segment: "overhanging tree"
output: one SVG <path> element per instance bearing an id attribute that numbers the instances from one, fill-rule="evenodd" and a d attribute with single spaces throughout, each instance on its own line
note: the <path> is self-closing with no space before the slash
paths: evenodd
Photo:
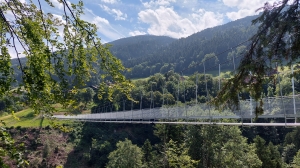
<path id="1" fill-rule="evenodd" d="M 97 26 L 81 19 L 84 13 L 82 0 L 77 4 L 72 4 L 65 0 L 56 0 L 62 5 L 64 14 L 61 18 L 51 13 L 46 13 L 45 10 L 50 7 L 56 8 L 50 0 L 44 0 L 41 4 L 41 0 L 23 2 L 19 0 L 5 0 L 0 2 L 0 86 L 0 100 L 5 96 L 13 97 L 24 93 L 28 99 L 26 103 L 37 113 L 46 113 L 50 114 L 55 110 L 51 104 L 59 103 L 66 107 L 70 107 L 74 103 L 75 95 L 78 91 L 91 77 L 92 73 L 101 72 L 102 83 L 100 85 L 100 91 L 98 95 L 101 98 L 102 91 L 108 83 L 105 81 L 109 80 L 110 87 L 107 92 L 110 97 L 115 89 L 119 90 L 129 97 L 129 93 L 133 86 L 130 82 L 126 80 L 122 72 L 126 70 L 119 59 L 115 58 L 109 51 L 107 47 L 102 44 L 99 37 L 97 37 Z M 22 76 L 19 86 L 14 90 L 11 83 L 15 82 L 14 73 L 11 62 L 12 54 L 16 56 Z M 1 134 L 1 142 L 0 149 L 7 150 L 1 147 L 8 137 L 6 134 Z M 21 56 L 26 57 L 26 63 L 20 59 Z M 58 32 L 63 29 L 63 33 Z"/>
<path id="2" fill-rule="evenodd" d="M 41 112 L 50 112 L 54 110 L 50 103 L 61 103 L 66 107 L 72 103 L 72 99 L 78 88 L 82 87 L 90 78 L 92 73 L 101 72 L 102 83 L 100 89 L 106 85 L 105 80 L 110 79 L 110 94 L 113 89 L 119 89 L 128 95 L 132 87 L 131 82 L 130 84 L 121 73 L 127 69 L 123 67 L 120 60 L 114 57 L 109 51 L 107 47 L 101 44 L 100 39 L 97 35 L 97 26 L 81 19 L 81 15 L 84 14 L 82 0 L 77 4 L 71 4 L 64 0 L 57 0 L 63 7 L 64 14 L 61 19 L 53 14 L 44 12 L 40 0 L 35 3 L 31 2 L 22 3 L 17 0 L 12 1 L 7 0 L 0 2 L 0 40 L 1 44 L 0 79 L 0 96 L 6 95 L 12 93 L 11 83 L 14 81 L 10 58 L 12 57 L 8 49 L 13 49 L 19 62 L 19 67 L 22 74 L 22 80 L 17 90 L 27 94 L 28 98 L 29 104 L 37 113 Z M 20 54 L 23 54 L 27 59 L 26 64 L 22 64 L 20 60 Z M 51 1 L 45 0 L 48 5 L 55 8 Z M 63 29 L 63 35 L 59 34 L 59 29 Z"/>
<path id="3" fill-rule="evenodd" d="M 212 103 L 218 107 L 238 107 L 238 94 L 245 89 L 250 91 L 251 97 L 260 102 L 256 109 L 256 115 L 262 114 L 263 110 L 262 109 L 263 102 L 261 101 L 263 89 L 262 85 L 270 80 L 274 79 L 277 74 L 273 71 L 279 66 L 287 65 L 289 66 L 295 63 L 299 63 L 300 51 L 300 5 L 298 0 L 284 0 L 276 2 L 273 4 L 265 3 L 264 7 L 257 10 L 264 10 L 257 19 L 253 20 L 253 24 L 259 24 L 257 32 L 250 40 L 249 50 L 246 53 L 242 59 L 235 75 L 233 78 L 228 80 Z"/>

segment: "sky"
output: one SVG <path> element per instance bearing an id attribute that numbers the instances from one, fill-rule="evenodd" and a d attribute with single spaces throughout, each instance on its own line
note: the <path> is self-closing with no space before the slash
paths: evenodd
<path id="1" fill-rule="evenodd" d="M 121 38 L 145 34 L 167 36 L 175 38 L 180 38 L 189 36 L 204 29 L 220 25 L 248 16 L 259 14 L 255 11 L 264 5 L 268 0 L 186 0 L 84 0 L 85 12 L 83 19 L 96 24 L 98 28 L 98 33 L 104 43 L 116 40 Z M 69 0 L 73 3 L 76 3 L 76 0 Z M 58 10 L 57 12 L 58 16 L 60 13 Z M 57 0 L 50 0 L 54 2 Z"/>
<path id="2" fill-rule="evenodd" d="M 257 9 L 263 6 L 267 1 L 272 4 L 275 0 L 83 0 L 84 4 L 84 15 L 82 15 L 82 19 L 95 24 L 98 29 L 97 33 L 100 38 L 102 43 L 106 43 L 123 38 L 132 36 L 150 34 L 148 35 L 167 36 L 177 39 L 187 37 L 204 29 L 220 25 L 248 16 L 258 14 Z M 64 13 L 63 9 L 63 5 L 58 2 L 58 0 L 49 0 L 55 7 L 53 8 L 48 5 L 44 0 L 41 0 L 42 6 L 44 12 L 49 13 L 49 12 L 61 19 Z M 13 58 L 17 57 L 13 48 L 9 48 L 9 52 Z M 78 0 L 67 0 L 67 2 L 78 4 Z M 63 35 L 63 29 L 59 27 L 59 31 L 62 37 Z M 20 0 L 20 2 L 25 3 L 29 0 Z M 17 48 L 21 48 L 20 44 L 16 44 Z M 13 15 L 8 13 L 8 18 Z M 33 0 L 34 3 L 39 1 Z M 22 53 L 20 56 L 23 57 Z"/>

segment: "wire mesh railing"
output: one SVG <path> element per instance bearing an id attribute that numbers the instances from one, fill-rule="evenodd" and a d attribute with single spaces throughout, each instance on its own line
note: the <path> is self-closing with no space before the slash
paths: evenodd
<path id="1" fill-rule="evenodd" d="M 296 123 L 296 118 L 300 116 L 300 95 L 293 96 L 275 97 L 270 97 L 262 99 L 263 103 L 263 114 L 256 116 L 255 112 L 255 108 L 258 103 L 250 99 L 246 100 L 239 100 L 239 109 L 232 110 L 230 109 L 224 109 L 221 111 L 204 103 L 198 103 L 197 105 L 169 106 L 145 109 L 124 111 L 110 112 L 90 114 L 70 115 L 72 116 L 60 115 L 54 115 L 55 118 L 60 119 L 84 120 L 87 121 L 151 121 L 167 121 L 171 122 L 186 121 L 195 121 L 201 119 L 207 120 L 208 121 L 220 119 L 246 119 L 244 120 L 259 118 L 295 118 Z M 294 110 L 294 102 L 296 102 L 295 107 L 299 107 Z"/>

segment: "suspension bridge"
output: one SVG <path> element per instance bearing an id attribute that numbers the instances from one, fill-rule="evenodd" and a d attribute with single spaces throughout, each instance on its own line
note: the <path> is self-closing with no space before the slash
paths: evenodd
<path id="1" fill-rule="evenodd" d="M 262 99 L 264 112 L 262 115 L 256 116 L 255 113 L 256 102 L 251 99 L 245 100 L 241 100 L 239 103 L 239 108 L 235 110 L 226 109 L 222 111 L 220 111 L 212 107 L 205 103 L 199 103 L 194 105 L 170 106 L 166 106 L 155 108 L 122 111 L 97 113 L 91 114 L 69 115 L 54 115 L 55 118 L 65 120 L 72 120 L 90 122 L 100 122 L 123 123 L 143 123 L 147 124 L 152 123 L 185 124 L 196 124 L 227 125 L 254 126 L 300 126 L 300 123 L 297 123 L 297 118 L 300 117 L 300 95 L 292 95 L 294 96 L 271 97 Z M 270 119 L 277 119 L 281 118 L 284 122 L 278 123 L 256 123 L 257 118 Z M 222 122 L 226 119 L 235 119 L 236 122 Z"/>
<path id="2" fill-rule="evenodd" d="M 237 107 L 233 109 L 226 108 L 221 111 L 212 106 L 211 106 L 206 103 L 201 103 L 195 102 L 191 106 L 191 103 L 187 104 L 186 102 L 179 104 L 179 79 L 177 94 L 177 103 L 174 105 L 165 105 L 163 100 L 162 107 L 158 107 L 154 108 L 153 92 L 151 83 L 151 99 L 150 108 L 146 109 L 142 109 L 142 95 L 141 93 L 140 109 L 133 109 L 133 103 L 131 100 L 131 110 L 125 110 L 125 101 L 123 101 L 123 111 L 113 111 L 113 105 L 111 104 L 107 106 L 98 106 L 94 113 L 90 114 L 68 115 L 55 115 L 52 117 L 62 120 L 72 120 L 86 122 L 98 122 L 121 123 L 135 123 L 154 124 L 158 123 L 165 124 L 177 124 L 210 125 L 226 125 L 249 126 L 284 126 L 289 127 L 300 126 L 300 122 L 297 122 L 300 115 L 300 95 L 295 94 L 294 77 L 291 78 L 292 96 L 283 96 L 282 89 L 280 82 L 279 74 L 277 71 L 280 94 L 279 96 L 273 97 L 266 97 L 261 100 L 263 103 L 263 114 L 255 115 L 255 108 L 259 105 L 253 99 L 241 100 L 237 94 L 239 102 Z M 205 66 L 203 63 L 206 86 L 206 98 L 209 97 L 209 91 L 207 88 L 207 83 L 205 71 Z M 196 85 L 195 100 L 197 100 L 198 92 L 197 94 L 198 78 L 196 78 Z M 221 78 L 219 78 L 219 90 L 221 86 Z M 219 77 L 220 75 L 220 64 L 219 66 Z M 291 69 L 293 74 L 293 66 Z M 186 91 L 184 90 L 184 96 Z M 127 106 L 129 105 L 127 101 Z"/>
<path id="3" fill-rule="evenodd" d="M 99 107 L 96 109 L 96 113 L 75 115 L 53 115 L 53 117 L 62 120 L 71 120 L 87 122 L 98 122 L 121 123 L 135 123 L 154 124 L 158 123 L 165 124 L 173 124 L 214 125 L 226 125 L 249 126 L 284 126 L 289 127 L 300 126 L 300 122 L 297 122 L 300 115 L 300 95 L 295 95 L 294 77 L 291 78 L 292 94 L 291 96 L 283 96 L 282 87 L 280 84 L 280 73 L 276 70 L 274 71 L 277 76 L 280 93 L 278 97 L 266 97 L 262 99 L 263 105 L 263 114 L 257 115 L 255 113 L 255 109 L 257 106 L 257 102 L 252 99 L 242 100 L 238 96 L 238 107 L 234 109 L 224 109 L 220 111 L 214 107 L 204 103 L 198 103 L 197 100 L 198 75 L 196 75 L 195 87 L 196 89 L 195 98 L 196 102 L 192 105 L 186 104 L 185 99 L 183 104 L 179 105 L 179 85 L 180 79 L 178 79 L 177 104 L 170 106 L 162 103 L 162 107 L 158 107 L 154 108 L 152 84 L 151 85 L 151 101 L 150 108 L 146 109 L 142 109 L 142 95 L 141 93 L 140 109 L 133 109 L 133 104 L 131 101 L 131 110 L 125 110 L 125 103 L 123 102 L 123 111 L 112 111 L 112 105 L 108 106 Z M 207 85 L 206 71 L 214 67 L 216 67 L 216 65 L 206 68 L 205 65 L 209 61 L 215 61 L 210 58 L 196 64 L 197 66 L 201 65 L 203 66 L 203 70 L 206 94 L 206 100 L 210 94 Z M 232 56 L 231 61 L 232 61 L 231 65 L 233 66 L 232 72 L 235 73 L 237 59 L 241 56 Z M 219 91 L 222 85 L 221 72 L 221 65 L 224 64 L 228 65 L 229 60 L 219 65 Z M 232 48 L 215 55 L 218 56 L 232 50 Z M 235 46 L 235 48 L 247 42 L 247 40 Z M 293 74 L 293 66 L 291 66 L 291 74 Z M 267 122 L 262 122 L 262 119 L 266 119 Z M 189 67 L 181 71 L 182 72 L 190 68 Z M 275 66 L 277 68 L 277 62 Z M 227 73 L 228 68 L 226 70 Z"/>

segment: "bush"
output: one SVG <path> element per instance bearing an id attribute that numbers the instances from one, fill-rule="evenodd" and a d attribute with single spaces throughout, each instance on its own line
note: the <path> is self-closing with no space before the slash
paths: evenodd
<path id="1" fill-rule="evenodd" d="M 71 113 L 76 115 L 77 114 L 81 114 L 81 109 L 77 108 L 73 110 L 72 109 Z"/>
<path id="2" fill-rule="evenodd" d="M 26 118 L 31 118 L 35 117 L 35 116 L 34 112 L 32 112 L 28 113 L 25 117 Z"/>
<path id="3" fill-rule="evenodd" d="M 47 141 L 44 147 L 43 152 L 43 158 L 47 158 L 49 155 L 51 151 L 49 142 Z"/>
<path id="4" fill-rule="evenodd" d="M 7 116 L 9 114 L 6 112 L 4 112 L 0 115 L 3 116 Z"/>
<path id="5" fill-rule="evenodd" d="M 41 145 L 41 141 L 40 138 L 36 138 L 38 139 L 35 139 L 31 141 L 29 142 L 31 142 L 30 146 L 33 150 L 37 149 L 38 146 Z"/>
<path id="6" fill-rule="evenodd" d="M 69 126 L 69 124 L 67 123 L 63 123 L 62 126 Z"/>
<path id="7" fill-rule="evenodd" d="M 45 128 L 45 130 L 51 130 L 51 128 L 48 124 Z"/>
<path id="8" fill-rule="evenodd" d="M 20 131 L 20 132 L 24 132 L 22 133 L 26 132 L 27 128 L 23 127 L 23 129 L 21 126 Z"/>

